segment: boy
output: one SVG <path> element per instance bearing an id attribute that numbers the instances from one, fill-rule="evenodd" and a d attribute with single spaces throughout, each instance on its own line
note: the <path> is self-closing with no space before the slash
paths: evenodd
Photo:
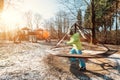
<path id="1" fill-rule="evenodd" d="M 82 45 L 80 40 L 80 36 L 79 33 L 76 32 L 76 30 L 74 31 L 71 30 L 69 34 L 70 37 L 70 41 L 66 42 L 68 43 L 66 44 L 73 45 L 73 47 L 70 51 L 71 54 L 82 54 L 82 50 L 81 52 L 82 48 Z M 84 59 L 78 59 L 79 63 L 79 70 L 86 70 L 86 66 L 85 61 Z M 70 58 L 71 63 L 75 62 L 76 60 L 76 58 Z"/>

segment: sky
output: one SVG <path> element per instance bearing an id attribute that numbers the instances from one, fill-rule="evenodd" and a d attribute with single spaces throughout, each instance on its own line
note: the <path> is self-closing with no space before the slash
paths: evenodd
<path id="1" fill-rule="evenodd" d="M 56 13 L 57 9 L 57 2 L 56 1 L 58 0 L 24 0 L 23 6 L 25 6 L 24 9 L 25 11 L 29 10 L 28 11 L 30 10 L 36 13 L 40 13 L 42 17 L 46 19 L 51 17 Z"/>
<path id="2" fill-rule="evenodd" d="M 22 0 L 24 1 L 16 0 L 12 1 L 14 2 L 10 2 L 13 4 L 9 6 L 5 3 L 4 7 L 5 6 L 3 13 L 2 11 L 2 19 L 4 23 L 5 24 L 10 27 L 7 28 L 12 29 L 14 29 L 17 25 L 22 26 L 26 25 L 25 24 L 25 20 L 23 19 L 24 13 L 30 11 L 34 14 L 35 14 L 37 13 L 41 15 L 42 19 L 42 20 L 47 19 L 49 19 L 55 15 L 58 10 L 58 5 L 57 0 Z M 4 0 L 6 1 L 8 0 Z"/>

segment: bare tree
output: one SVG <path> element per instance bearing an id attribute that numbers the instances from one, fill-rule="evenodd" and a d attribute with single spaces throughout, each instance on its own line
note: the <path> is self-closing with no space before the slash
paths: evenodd
<path id="1" fill-rule="evenodd" d="M 24 16 L 25 16 L 26 22 L 27 27 L 28 27 L 32 29 L 33 29 L 33 15 L 31 11 L 27 11 L 29 12 L 26 12 Z"/>
<path id="2" fill-rule="evenodd" d="M 83 12 L 83 8 L 81 7 L 85 6 L 85 4 L 84 0 L 59 0 L 59 3 L 63 6 L 64 6 L 65 11 L 69 12 L 69 15 L 71 15 L 72 19 L 75 19 L 73 20 L 77 19 L 77 14 L 79 10 L 82 10 Z"/>
<path id="3" fill-rule="evenodd" d="M 41 19 L 41 15 L 37 13 L 34 15 L 34 22 L 36 26 L 36 28 L 39 28 Z"/>
<path id="4" fill-rule="evenodd" d="M 62 13 L 64 12 L 60 11 L 59 11 L 56 16 L 56 22 L 58 33 L 58 39 L 61 39 L 62 35 L 62 29 L 63 23 L 62 25 L 63 20 L 62 16 L 64 15 Z"/>
<path id="5" fill-rule="evenodd" d="M 67 32 L 70 24 L 69 14 L 67 12 L 63 12 L 63 26 L 62 30 L 64 31 L 61 32 L 66 33 Z"/>
<path id="6" fill-rule="evenodd" d="M 57 13 L 54 18 L 50 19 L 49 21 L 45 21 L 45 23 L 44 27 L 48 29 L 49 29 L 50 33 L 51 35 L 52 33 L 51 38 L 56 38 L 60 40 L 63 36 L 68 30 L 70 23 L 69 15 L 70 17 L 70 15 L 64 11 L 61 11 L 57 12 Z"/>
<path id="7" fill-rule="evenodd" d="M 58 12 L 55 16 L 55 25 L 57 29 L 58 39 L 61 39 L 63 36 L 68 30 L 70 23 L 70 19 L 68 18 L 70 18 L 68 13 L 64 11 L 63 12 L 62 10 Z"/>
<path id="8" fill-rule="evenodd" d="M 4 0 L 5 4 L 5 9 L 9 8 L 10 7 L 11 7 L 17 10 L 21 7 L 23 2 L 25 1 L 23 0 Z"/>
<path id="9" fill-rule="evenodd" d="M 53 20 L 48 24 L 50 24 L 49 27 L 49 31 L 51 35 L 50 38 L 53 39 L 57 39 L 58 38 L 57 34 L 57 30 L 56 32 L 54 22 Z"/>

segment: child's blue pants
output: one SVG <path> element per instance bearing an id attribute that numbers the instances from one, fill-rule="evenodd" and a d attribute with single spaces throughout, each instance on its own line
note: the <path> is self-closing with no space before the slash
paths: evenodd
<path id="1" fill-rule="evenodd" d="M 85 60 L 83 59 L 78 58 L 80 59 L 78 59 L 79 63 L 79 67 L 86 67 Z M 73 48 L 70 50 L 71 55 L 72 54 L 82 54 L 82 51 L 81 50 L 77 50 Z M 70 58 L 71 63 L 72 62 L 76 61 L 76 58 Z"/>

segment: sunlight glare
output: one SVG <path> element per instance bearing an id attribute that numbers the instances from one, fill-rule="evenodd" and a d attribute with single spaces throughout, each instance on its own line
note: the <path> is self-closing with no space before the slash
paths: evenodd
<path id="1" fill-rule="evenodd" d="M 21 19 L 19 14 L 17 12 L 10 10 L 5 10 L 7 11 L 3 11 L 1 17 L 5 25 L 10 26 L 12 25 L 12 28 L 16 28 L 16 26 L 14 25 L 20 24 Z"/>

